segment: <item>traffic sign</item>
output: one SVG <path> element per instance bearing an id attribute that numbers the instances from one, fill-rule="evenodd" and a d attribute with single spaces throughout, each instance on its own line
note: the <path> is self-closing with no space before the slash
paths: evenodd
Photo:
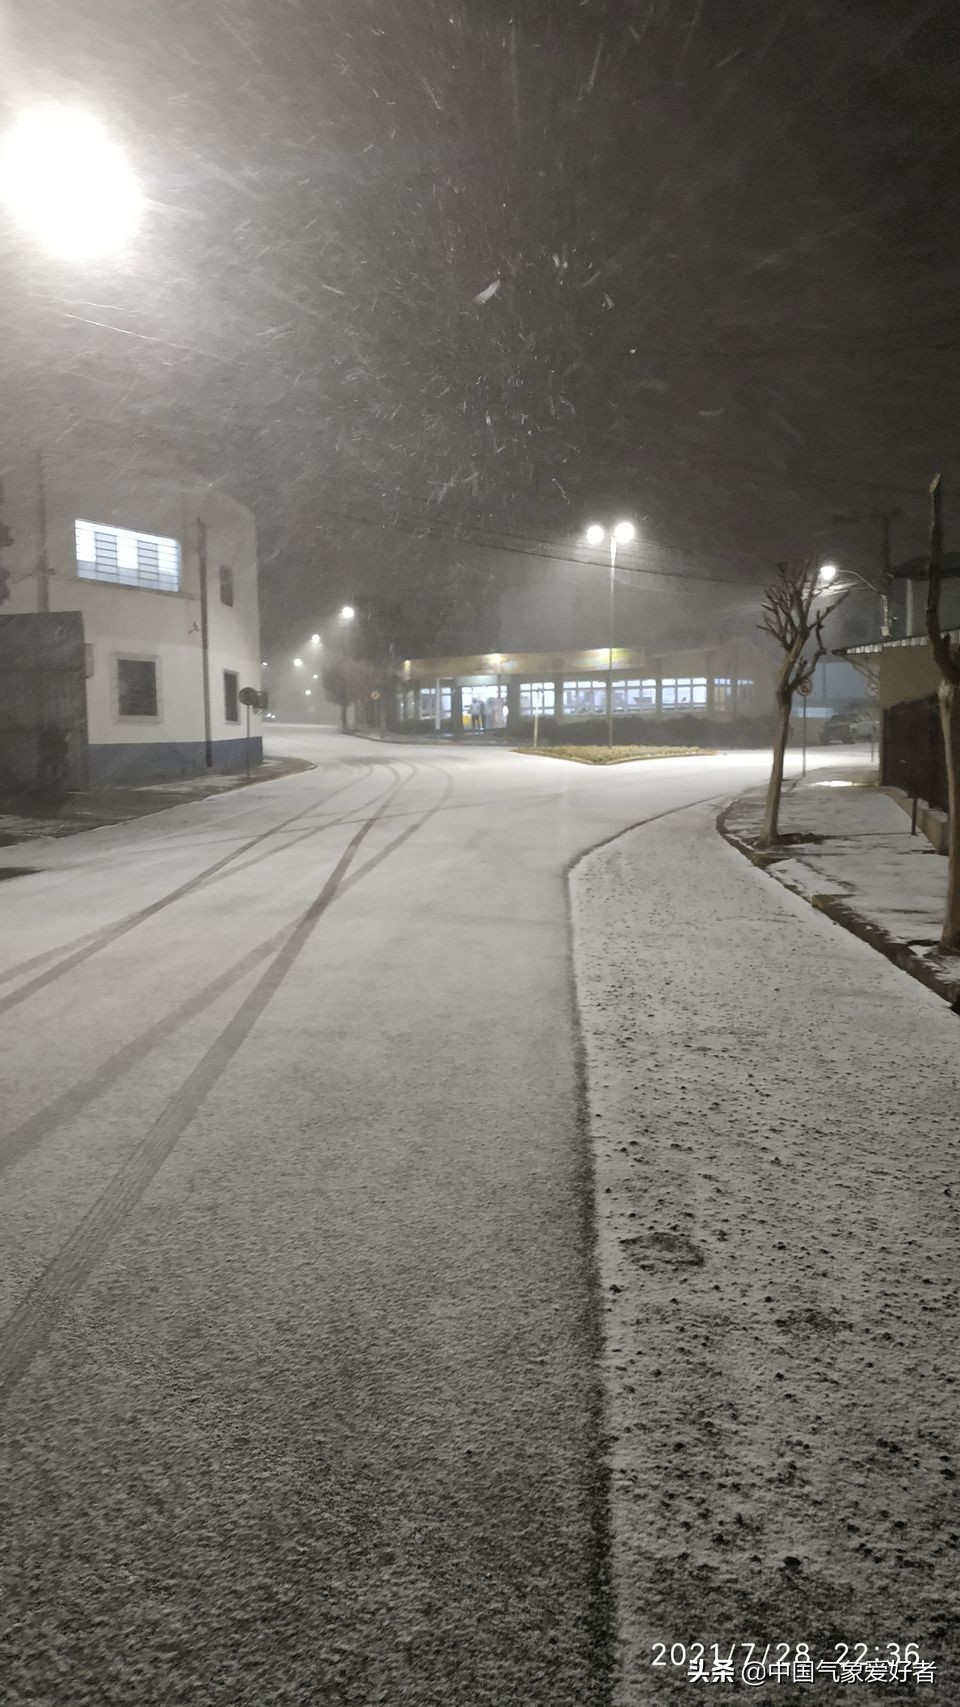
<path id="1" fill-rule="evenodd" d="M 799 686 L 797 691 L 804 697 L 810 696 L 813 691 L 813 684 L 811 679 L 807 677 Z"/>

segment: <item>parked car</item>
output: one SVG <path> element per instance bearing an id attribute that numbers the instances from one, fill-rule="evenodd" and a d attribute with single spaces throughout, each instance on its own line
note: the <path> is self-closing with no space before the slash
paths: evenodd
<path id="1" fill-rule="evenodd" d="M 820 740 L 822 744 L 839 743 L 850 744 L 860 741 L 876 740 L 878 729 L 877 720 L 870 710 L 853 710 L 831 716 L 823 725 L 820 732 Z"/>

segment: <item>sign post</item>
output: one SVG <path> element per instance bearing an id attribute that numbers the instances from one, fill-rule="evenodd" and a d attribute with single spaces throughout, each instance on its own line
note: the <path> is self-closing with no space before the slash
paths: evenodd
<path id="1" fill-rule="evenodd" d="M 802 702 L 802 777 L 806 777 L 807 769 L 807 700 L 812 692 L 812 681 L 808 678 L 799 685 L 798 690 L 801 696 Z"/>
<path id="2" fill-rule="evenodd" d="M 263 710 L 266 704 L 266 695 L 251 687 L 245 687 L 240 690 L 238 697 L 241 703 L 245 706 L 246 714 L 245 761 L 246 779 L 249 783 L 251 776 L 250 717 L 252 708 Z"/>

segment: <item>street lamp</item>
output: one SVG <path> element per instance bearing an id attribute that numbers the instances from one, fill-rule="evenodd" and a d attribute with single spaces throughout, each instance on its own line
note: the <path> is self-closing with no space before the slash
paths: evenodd
<path id="1" fill-rule="evenodd" d="M 842 572 L 843 577 L 857 582 L 878 597 L 880 602 L 881 634 L 886 639 L 890 633 L 890 621 L 889 600 L 886 592 L 860 573 L 849 568 L 845 568 Z M 850 590 L 846 586 L 837 585 L 837 578 L 840 573 L 836 564 L 828 563 L 820 566 L 818 573 L 818 590 L 832 589 L 839 592 Z"/>
<path id="2" fill-rule="evenodd" d="M 601 545 L 605 538 L 609 538 L 610 554 L 608 664 L 607 705 L 608 747 L 613 746 L 613 672 L 615 593 L 615 569 L 618 544 L 629 544 L 635 538 L 635 527 L 630 521 L 619 521 L 609 532 L 600 524 L 591 524 L 586 531 L 586 542 L 593 547 Z"/>
<path id="3" fill-rule="evenodd" d="M 301 657 L 294 657 L 293 663 L 295 668 L 303 668 L 303 661 Z"/>
<path id="4" fill-rule="evenodd" d="M 321 637 L 319 633 L 315 633 L 311 635 L 311 644 L 315 647 L 319 647 L 322 643 Z"/>
<path id="5" fill-rule="evenodd" d="M 65 259 L 82 261 L 123 250 L 138 228 L 144 207 L 144 197 L 123 152 L 93 116 L 69 107 L 51 103 L 23 112 L 9 132 L 0 152 L 0 196 L 17 222 L 31 232 L 48 250 Z"/>
<path id="6" fill-rule="evenodd" d="M 355 608 L 349 604 L 344 604 L 339 613 L 340 619 L 348 622 L 354 620 L 356 613 Z"/>

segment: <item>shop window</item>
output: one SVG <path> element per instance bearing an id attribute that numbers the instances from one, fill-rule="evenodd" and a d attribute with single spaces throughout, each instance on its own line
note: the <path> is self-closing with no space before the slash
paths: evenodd
<path id="1" fill-rule="evenodd" d="M 615 679 L 613 690 L 613 708 L 615 714 L 627 714 L 653 710 L 656 706 L 656 681 L 651 679 Z"/>
<path id="2" fill-rule="evenodd" d="M 664 678 L 661 685 L 662 695 L 662 705 L 665 709 L 674 708 L 705 707 L 707 696 L 706 678 Z"/>
<path id="3" fill-rule="evenodd" d="M 544 682 L 521 682 L 519 691 L 520 713 L 531 717 L 534 713 L 545 714 L 553 714 L 555 707 L 555 685 L 552 680 Z"/>
<path id="4" fill-rule="evenodd" d="M 601 715 L 606 713 L 607 683 L 602 680 L 576 680 L 563 682 L 563 711 L 565 715 Z"/>
<path id="5" fill-rule="evenodd" d="M 436 708 L 436 687 L 421 687 L 419 691 L 419 715 L 421 719 L 434 719 Z"/>

